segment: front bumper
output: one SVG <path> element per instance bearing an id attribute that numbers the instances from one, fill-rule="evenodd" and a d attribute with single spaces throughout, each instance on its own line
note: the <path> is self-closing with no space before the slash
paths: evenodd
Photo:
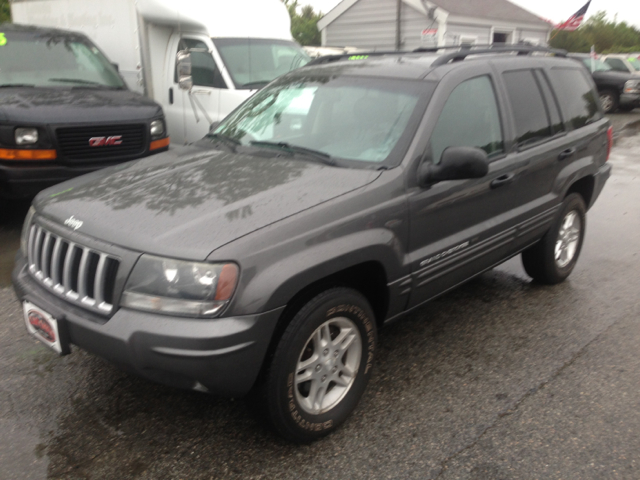
<path id="1" fill-rule="evenodd" d="M 284 307 L 260 314 L 207 320 L 165 316 L 120 308 L 111 318 L 107 319 L 70 304 L 45 290 L 28 274 L 26 260 L 19 253 L 13 273 L 13 285 L 20 301 L 29 301 L 49 313 L 58 320 L 61 338 L 72 344 L 112 362 L 124 370 L 156 382 L 179 388 L 200 390 L 223 396 L 240 397 L 250 390 L 258 376 L 277 322 Z"/>
<path id="2" fill-rule="evenodd" d="M 2 162 L 0 165 L 0 197 L 11 199 L 31 198 L 44 189 L 72 178 L 109 166 L 109 164 L 101 164 L 90 167 L 68 167 L 60 165 L 42 165 L 42 163 L 35 165 L 25 165 L 24 162 Z"/>
<path id="3" fill-rule="evenodd" d="M 610 176 L 612 169 L 611 163 L 605 163 L 600 167 L 594 177 L 594 188 L 590 203 L 588 206 L 589 209 L 593 205 L 600 194 L 607 180 Z"/>
<path id="4" fill-rule="evenodd" d="M 620 96 L 620 106 L 625 107 L 632 107 L 636 108 L 640 107 L 640 94 L 622 93 Z"/>
<path id="5" fill-rule="evenodd" d="M 147 147 L 141 155 L 127 156 L 120 160 L 95 163 L 86 163 L 76 166 L 69 166 L 61 164 L 57 161 L 0 161 L 0 198 L 13 199 L 31 198 L 44 189 L 70 179 L 121 163 L 142 158 L 168 150 L 168 146 L 149 151 Z"/>

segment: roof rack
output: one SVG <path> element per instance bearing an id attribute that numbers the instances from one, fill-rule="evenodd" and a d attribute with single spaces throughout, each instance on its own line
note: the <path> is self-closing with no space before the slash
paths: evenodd
<path id="1" fill-rule="evenodd" d="M 517 52 L 518 55 L 528 55 L 535 52 L 551 53 L 557 56 L 566 57 L 568 51 L 559 49 L 555 49 L 524 44 L 517 44 L 508 46 L 504 45 L 495 46 L 491 45 L 485 45 L 463 46 L 459 51 L 445 54 L 440 56 L 431 64 L 433 67 L 447 64 L 452 61 L 454 62 L 464 60 L 467 56 L 472 55 L 488 54 Z M 423 51 L 423 49 L 416 49 L 419 51 Z"/>
<path id="2" fill-rule="evenodd" d="M 356 52 L 321 56 L 314 59 L 309 62 L 305 66 L 317 65 L 330 63 L 345 59 L 354 60 L 363 60 L 373 56 L 396 55 L 406 54 L 412 52 L 402 51 L 365 51 L 361 52 Z"/>
<path id="3" fill-rule="evenodd" d="M 325 64 L 347 59 L 350 60 L 363 60 L 373 56 L 379 56 L 392 55 L 399 56 L 414 53 L 436 53 L 443 50 L 458 50 L 451 53 L 446 53 L 438 57 L 432 64 L 432 66 L 437 66 L 446 64 L 452 61 L 459 61 L 463 60 L 470 55 L 504 53 L 508 53 L 517 52 L 518 55 L 527 55 L 536 52 L 552 53 L 557 56 L 565 57 L 567 54 L 566 50 L 555 49 L 527 44 L 493 44 L 471 45 L 462 45 L 433 47 L 425 48 L 419 48 L 412 51 L 368 51 L 322 56 L 314 59 L 306 65 L 308 66 Z"/>

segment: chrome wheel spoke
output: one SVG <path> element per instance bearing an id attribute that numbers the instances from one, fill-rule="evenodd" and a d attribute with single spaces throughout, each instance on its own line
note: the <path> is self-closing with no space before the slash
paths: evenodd
<path id="1" fill-rule="evenodd" d="M 345 387 L 349 386 L 349 385 L 353 379 L 352 377 L 347 376 L 343 376 L 337 375 L 333 380 L 337 386 Z"/>
<path id="2" fill-rule="evenodd" d="M 562 220 L 554 250 L 554 257 L 557 265 L 561 268 L 566 267 L 573 259 L 577 251 L 582 227 L 580 219 L 576 211 L 570 211 Z"/>
<path id="3" fill-rule="evenodd" d="M 353 385 L 359 368 L 362 352 L 362 338 L 359 330 L 353 321 L 344 317 L 338 317 L 325 322 L 312 333 L 299 356 L 295 372 L 295 396 L 301 408 L 308 413 L 319 414 L 327 411 L 336 406 L 344 397 Z"/>
<path id="4" fill-rule="evenodd" d="M 295 379 L 297 385 L 298 384 L 306 382 L 312 379 L 313 377 L 313 373 L 311 369 L 308 369 L 298 372 Z"/>

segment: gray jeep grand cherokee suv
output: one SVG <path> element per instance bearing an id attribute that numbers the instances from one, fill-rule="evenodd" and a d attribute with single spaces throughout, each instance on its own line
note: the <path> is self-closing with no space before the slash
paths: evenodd
<path id="1" fill-rule="evenodd" d="M 13 278 L 29 332 L 61 354 L 69 353 L 71 343 L 148 379 L 178 387 L 231 396 L 254 393 L 270 422 L 282 436 L 305 443 L 331 432 L 345 420 L 363 395 L 376 358 L 376 338 L 379 327 L 521 252 L 526 271 L 537 281 L 551 284 L 563 281 L 575 267 L 585 234 L 585 211 L 594 203 L 611 171 L 607 159 L 612 142 L 610 123 L 603 117 L 594 84 L 582 66 L 561 56 L 533 55 L 531 48 L 467 50 L 444 54 L 410 53 L 348 57 L 301 69 L 277 79 L 243 104 L 204 139 L 192 145 L 81 177 L 40 193 L 27 217 Z"/>

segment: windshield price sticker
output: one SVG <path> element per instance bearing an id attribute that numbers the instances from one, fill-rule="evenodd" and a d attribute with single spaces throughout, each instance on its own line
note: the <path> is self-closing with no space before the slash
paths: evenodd
<path id="1" fill-rule="evenodd" d="M 5 35 L 5 33 L 0 33 L 0 46 L 3 46 L 7 44 L 7 39 Z"/>

